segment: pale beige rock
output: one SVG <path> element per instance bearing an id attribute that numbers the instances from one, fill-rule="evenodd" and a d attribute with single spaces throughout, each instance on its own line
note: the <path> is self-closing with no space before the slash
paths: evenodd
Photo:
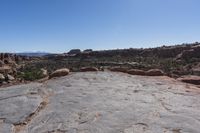
<path id="1" fill-rule="evenodd" d="M 81 70 L 83 72 L 94 71 L 98 71 L 98 68 L 94 67 L 82 67 Z"/>
<path id="2" fill-rule="evenodd" d="M 68 76 L 50 80 L 42 84 L 33 83 L 25 85 L 15 86 L 0 89 L 0 119 L 4 120 L 0 125 L 0 131 L 6 131 L 6 133 L 16 133 L 10 129 L 17 123 L 26 123 L 22 125 L 15 126 L 14 129 L 18 129 L 18 133 L 198 133 L 200 125 L 199 119 L 200 117 L 200 89 L 192 85 L 186 84 L 164 76 L 160 77 L 139 76 L 122 73 L 106 72 L 88 72 L 84 73 L 73 73 Z"/>
<path id="3" fill-rule="evenodd" d="M 48 75 L 48 71 L 46 69 L 42 69 L 41 68 L 42 74 L 43 77 L 47 77 Z"/>
<path id="4" fill-rule="evenodd" d="M 165 73 L 161 70 L 159 69 L 152 69 L 148 70 L 145 74 L 145 75 L 150 76 L 163 76 L 164 74 Z"/>
<path id="5" fill-rule="evenodd" d="M 6 80 L 5 79 L 4 75 L 0 73 L 0 81 Z"/>
<path id="6" fill-rule="evenodd" d="M 69 69 L 65 68 L 61 69 L 59 69 L 55 71 L 51 74 L 49 78 L 59 77 L 68 75 L 69 73 Z"/>

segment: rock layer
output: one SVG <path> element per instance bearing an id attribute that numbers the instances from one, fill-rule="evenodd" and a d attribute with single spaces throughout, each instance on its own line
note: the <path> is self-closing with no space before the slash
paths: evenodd
<path id="1" fill-rule="evenodd" d="M 60 133 L 198 133 L 200 124 L 200 93 L 199 88 L 182 83 L 164 76 L 160 77 L 136 76 L 123 73 L 105 72 L 87 72 L 85 73 L 72 73 L 71 75 L 64 77 L 50 80 L 42 84 L 37 83 L 33 83 L 25 85 L 15 86 L 0 89 L 0 131 L 4 131 L 7 133 L 55 133 L 53 132 Z M 42 103 L 46 102 L 46 105 L 41 108 Z"/>

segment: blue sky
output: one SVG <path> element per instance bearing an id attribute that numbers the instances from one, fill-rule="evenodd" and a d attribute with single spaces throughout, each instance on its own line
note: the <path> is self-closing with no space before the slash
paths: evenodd
<path id="1" fill-rule="evenodd" d="M 152 47 L 164 45 L 177 44 L 200 41 L 200 0 L 0 0 L 0 52 L 12 52 L 35 51 L 60 52 L 65 52 L 73 48 L 88 49 L 86 48 L 99 49 L 133 48 L 148 47 Z"/>

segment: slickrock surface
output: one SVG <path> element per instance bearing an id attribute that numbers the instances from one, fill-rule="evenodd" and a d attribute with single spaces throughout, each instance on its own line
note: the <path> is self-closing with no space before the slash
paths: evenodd
<path id="1" fill-rule="evenodd" d="M 73 73 L 65 77 L 50 80 L 44 83 L 34 83 L 9 87 L 0 89 L 0 133 L 199 133 L 200 129 L 200 88 L 187 84 L 176 81 L 167 77 L 155 77 L 135 76 L 122 73 L 106 72 L 87 72 L 85 73 Z"/>

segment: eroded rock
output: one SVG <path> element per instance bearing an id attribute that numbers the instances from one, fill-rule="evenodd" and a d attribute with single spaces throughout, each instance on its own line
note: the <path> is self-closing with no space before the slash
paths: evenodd
<path id="1" fill-rule="evenodd" d="M 159 69 L 152 69 L 148 70 L 145 74 L 145 75 L 150 76 L 163 76 L 164 74 L 165 73 L 161 70 Z"/>
<path id="2" fill-rule="evenodd" d="M 48 100 L 48 104 L 28 121 L 17 133 L 45 133 L 58 132 L 65 133 L 69 132 L 80 133 L 84 132 L 85 133 L 173 133 L 177 132 L 186 133 L 198 133 L 200 124 L 199 120 L 200 114 L 200 99 L 199 88 L 181 83 L 175 80 L 164 76 L 160 77 L 153 77 L 130 75 L 125 73 L 103 72 L 91 73 L 93 72 L 87 72 L 85 73 L 73 73 L 68 76 L 50 80 L 42 84 L 30 84 L 0 89 L 1 107 L 5 107 L 5 109 L 0 108 L 0 119 L 4 119 L 4 124 L 9 124 L 12 122 L 23 122 L 26 115 L 27 114 L 34 112 L 35 108 L 33 105 L 37 105 L 46 98 L 43 98 L 39 103 L 37 97 L 47 95 Z M 0 131 L 10 131 L 11 127 L 9 125 L 3 128 L 0 125 Z M 9 110 L 4 106 L 9 106 Z M 32 109 L 26 109 L 27 107 Z M 24 112 L 26 112 L 23 117 Z"/>
<path id="3" fill-rule="evenodd" d="M 145 71 L 137 69 L 130 69 L 132 70 L 128 70 L 127 73 L 133 75 L 143 75 L 144 76 L 145 75 Z"/>
<path id="4" fill-rule="evenodd" d="M 177 79 L 181 81 L 183 82 L 197 85 L 200 85 L 200 76 L 194 76 L 190 75 L 188 76 L 184 76 L 180 78 Z"/>
<path id="5" fill-rule="evenodd" d="M 98 71 L 98 68 L 94 67 L 82 67 L 81 70 L 83 72 L 94 71 Z"/>
<path id="6" fill-rule="evenodd" d="M 51 74 L 49 78 L 59 77 L 68 75 L 69 73 L 69 69 L 65 68 L 61 69 L 59 69 L 55 71 Z"/>

